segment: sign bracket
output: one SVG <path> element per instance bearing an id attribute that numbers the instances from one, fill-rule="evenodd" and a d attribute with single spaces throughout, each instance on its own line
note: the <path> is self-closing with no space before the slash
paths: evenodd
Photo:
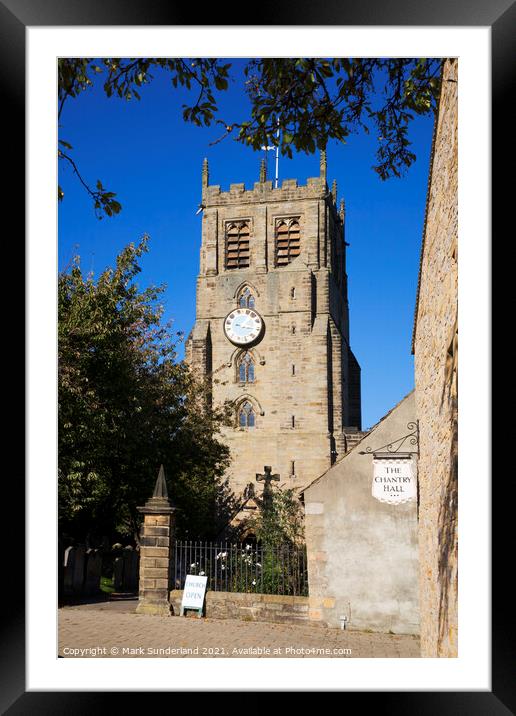
<path id="1" fill-rule="evenodd" d="M 358 454 L 363 455 L 371 454 L 376 457 L 385 459 L 391 457 L 398 459 L 411 459 L 411 456 L 415 454 L 419 457 L 419 420 L 407 423 L 407 429 L 411 432 L 376 449 L 369 447 L 364 451 L 359 451 Z M 416 446 L 417 450 L 400 450 L 405 444 L 408 445 Z"/>

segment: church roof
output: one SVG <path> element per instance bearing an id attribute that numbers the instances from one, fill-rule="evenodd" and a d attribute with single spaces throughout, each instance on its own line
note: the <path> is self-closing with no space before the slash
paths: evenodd
<path id="1" fill-rule="evenodd" d="M 357 443 L 329 468 L 325 472 L 299 491 L 299 495 L 303 495 L 305 491 L 317 483 L 329 473 L 333 469 L 347 458 L 351 453 L 356 451 L 356 448 L 378 428 L 408 397 L 414 393 L 414 388 L 399 401 L 371 428 L 363 436 Z"/>

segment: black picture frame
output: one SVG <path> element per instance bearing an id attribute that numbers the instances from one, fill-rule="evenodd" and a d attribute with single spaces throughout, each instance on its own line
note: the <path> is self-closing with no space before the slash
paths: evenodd
<path id="1" fill-rule="evenodd" d="M 508 141 L 514 133 L 508 99 L 515 86 L 514 38 L 516 23 L 516 6 L 511 0 L 434 0 L 431 4 L 409 0 L 363 0 L 354 3 L 331 0 L 324 4 L 298 0 L 297 4 L 265 0 L 255 10 L 249 24 L 262 25 L 489 26 L 492 34 L 492 101 L 493 171 L 492 205 L 493 234 L 514 202 L 511 187 L 503 171 L 508 162 Z M 3 143 L 4 175 L 8 179 L 4 196 L 9 198 L 9 212 L 16 222 L 16 240 L 12 243 L 19 254 L 17 266 L 24 264 L 25 199 L 23 195 L 25 156 L 25 33 L 28 26 L 175 25 L 196 25 L 196 9 L 165 0 L 104 0 L 96 2 L 84 0 L 0 0 L 0 46 L 4 118 L 9 120 Z M 9 597 L 8 621 L 3 630 L 0 653 L 0 707 L 2 712 L 14 716 L 21 714 L 78 714 L 113 710 L 115 694 L 90 692 L 25 692 L 25 607 L 22 597 L 24 581 L 24 541 L 21 523 L 17 522 L 17 539 L 8 540 L 4 548 L 4 574 L 8 574 L 4 589 Z M 499 587 L 492 594 L 492 691 L 390 692 L 361 692 L 358 698 L 376 699 L 383 713 L 410 714 L 515 714 L 514 639 L 511 590 Z M 497 518 L 493 520 L 492 565 L 495 576 L 508 569 L 514 574 L 513 559 L 505 550 L 502 536 L 504 507 L 509 510 L 501 489 L 493 489 L 493 505 Z M 219 4 L 203 5 L 203 26 L 244 24 L 241 4 L 224 3 L 222 16 Z M 23 515 L 25 482 L 20 468 L 5 473 L 4 505 L 16 506 L 18 520 Z M 17 301 L 15 325 L 20 325 L 20 297 Z M 140 693 L 130 695 L 134 706 L 139 701 Z M 23 374 L 23 362 L 18 358 L 16 368 Z M 23 404 L 23 391 L 18 391 L 17 402 Z M 346 704 L 357 694 L 346 692 Z M 19 386 L 25 382 L 22 374 Z"/>

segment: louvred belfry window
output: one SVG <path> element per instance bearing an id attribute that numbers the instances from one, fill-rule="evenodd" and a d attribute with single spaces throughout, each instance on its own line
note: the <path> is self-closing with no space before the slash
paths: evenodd
<path id="1" fill-rule="evenodd" d="M 232 222 L 226 226 L 226 248 L 225 263 L 226 269 L 241 268 L 247 268 L 250 264 L 249 258 L 250 254 L 249 248 L 250 232 L 249 224 L 246 222 Z"/>
<path id="2" fill-rule="evenodd" d="M 300 254 L 300 227 L 297 219 L 279 221 L 276 226 L 276 240 L 275 265 L 279 267 L 287 265 Z"/>

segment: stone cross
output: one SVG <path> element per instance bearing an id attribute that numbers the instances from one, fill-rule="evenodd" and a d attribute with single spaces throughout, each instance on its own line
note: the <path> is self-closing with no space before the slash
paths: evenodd
<path id="1" fill-rule="evenodd" d="M 163 466 L 161 465 L 152 497 L 148 500 L 144 506 L 137 509 L 144 515 L 144 522 L 140 545 L 139 601 L 136 611 L 140 613 L 160 615 L 170 615 L 170 607 L 169 592 L 171 543 L 173 535 L 173 515 L 175 508 L 169 500 Z"/>
<path id="2" fill-rule="evenodd" d="M 271 482 L 280 480 L 280 474 L 271 474 L 272 469 L 271 466 L 264 466 L 264 474 L 256 473 L 256 481 L 264 481 L 263 496 L 263 500 L 266 504 L 270 499 L 272 495 L 271 486 Z"/>

